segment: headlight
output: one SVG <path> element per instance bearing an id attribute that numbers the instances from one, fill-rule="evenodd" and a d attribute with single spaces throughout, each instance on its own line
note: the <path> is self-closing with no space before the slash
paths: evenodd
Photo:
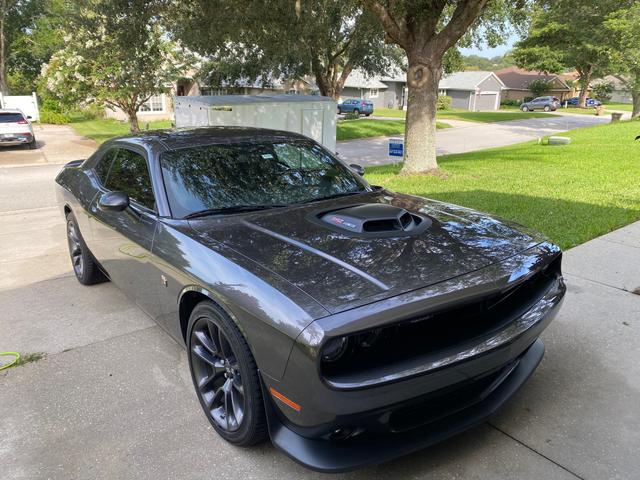
<path id="1" fill-rule="evenodd" d="M 344 354 L 347 350 L 348 346 L 348 337 L 337 337 L 332 339 L 331 339 L 323 346 L 322 351 L 322 360 L 328 362 L 333 362 L 339 360 Z"/>

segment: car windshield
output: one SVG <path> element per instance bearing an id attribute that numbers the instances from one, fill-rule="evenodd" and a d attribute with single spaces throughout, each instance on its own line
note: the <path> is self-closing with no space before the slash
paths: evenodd
<path id="1" fill-rule="evenodd" d="M 14 123 L 16 122 L 25 121 L 24 117 L 19 113 L 10 113 L 6 112 L 8 113 L 0 113 L 0 123 Z"/>
<path id="2" fill-rule="evenodd" d="M 160 161 L 170 206 L 174 217 L 182 218 L 202 212 L 214 213 L 223 210 L 246 210 L 306 202 L 361 192 L 370 191 L 366 183 L 317 144 L 304 141 L 249 143 L 238 144 L 202 146 L 168 151 L 161 154 Z"/>

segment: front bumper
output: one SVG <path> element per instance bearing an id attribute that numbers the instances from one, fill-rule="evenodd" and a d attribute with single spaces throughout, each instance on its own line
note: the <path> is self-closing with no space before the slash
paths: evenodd
<path id="1" fill-rule="evenodd" d="M 360 321 L 361 313 L 346 312 L 357 317 L 349 323 L 333 317 L 316 321 L 307 328 L 305 342 L 299 340 L 291 353 L 285 375 L 279 380 L 263 375 L 270 430 L 273 443 L 291 457 L 310 468 L 323 471 L 340 471 L 380 462 L 423 448 L 483 421 L 512 396 L 540 362 L 544 349 L 538 338 L 557 313 L 562 303 L 566 289 L 559 267 L 560 255 L 558 248 L 543 244 L 511 259 L 508 264 L 498 264 L 464 279 L 445 282 L 432 289 L 389 300 L 381 309 L 374 305 L 362 307 L 375 313 L 363 319 L 369 329 L 390 317 L 400 318 L 400 312 L 410 317 L 435 302 L 455 300 L 476 294 L 485 299 L 486 289 L 504 288 L 555 265 L 553 272 L 536 292 L 535 302 L 512 311 L 513 316 L 499 328 L 489 331 L 485 335 L 434 353 L 431 357 L 406 360 L 403 369 L 384 370 L 366 378 L 359 374 L 357 384 L 333 377 L 329 379 L 318 370 L 316 349 L 311 347 L 324 332 L 343 334 L 340 329 Z M 290 400 L 299 408 L 294 409 L 267 393 L 274 390 Z M 460 284 L 469 286 L 461 295 Z"/>
<path id="2" fill-rule="evenodd" d="M 273 444 L 291 458 L 308 468 L 321 472 L 334 473 L 346 471 L 372 464 L 382 463 L 427 447 L 460 433 L 484 422 L 515 394 L 533 372 L 540 362 L 544 353 L 544 345 L 538 338 L 514 364 L 507 366 L 508 372 L 495 387 L 485 396 L 481 395 L 464 408 L 444 417 L 435 419 L 417 428 L 387 435 L 369 435 L 357 436 L 344 441 L 334 441 L 304 437 L 286 426 L 279 416 L 272 402 L 266 395 L 267 417 L 270 436 Z"/>

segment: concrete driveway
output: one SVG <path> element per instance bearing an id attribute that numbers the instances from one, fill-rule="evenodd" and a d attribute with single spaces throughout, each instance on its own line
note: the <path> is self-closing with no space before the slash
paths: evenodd
<path id="1" fill-rule="evenodd" d="M 219 478 L 292 479 L 325 477 L 299 467 L 267 443 L 251 449 L 236 449 L 218 438 L 207 423 L 194 396 L 184 351 L 110 283 L 83 288 L 73 277 L 67 255 L 63 220 L 54 202 L 52 181 L 60 166 L 44 165 L 0 169 L 0 313 L 0 351 L 15 350 L 25 353 L 44 352 L 47 356 L 38 362 L 0 372 L 0 465 L 3 479 L 110 479 Z M 567 479 L 640 478 L 637 453 L 640 449 L 640 296 L 630 293 L 640 285 L 640 222 L 566 252 L 565 263 L 569 291 L 562 312 L 543 335 L 548 351 L 539 369 L 512 402 L 491 422 L 435 447 L 377 467 L 330 478 L 349 479 L 413 478 L 418 479 Z"/>
<path id="2" fill-rule="evenodd" d="M 485 123 L 453 121 L 444 120 L 451 124 L 453 128 L 438 130 L 436 136 L 436 147 L 438 155 L 466 152 L 514 144 L 537 139 L 541 137 L 555 134 L 577 128 L 581 128 L 610 122 L 610 116 L 597 117 L 593 115 L 557 113 L 554 117 L 534 118 L 503 122 Z M 377 137 L 375 138 L 351 140 L 338 142 L 337 149 L 340 158 L 350 163 L 358 163 L 364 166 L 373 166 L 399 162 L 401 158 L 388 158 L 388 137 Z"/>

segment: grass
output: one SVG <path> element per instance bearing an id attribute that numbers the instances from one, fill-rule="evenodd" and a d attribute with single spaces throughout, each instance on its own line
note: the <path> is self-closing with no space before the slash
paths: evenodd
<path id="1" fill-rule="evenodd" d="M 347 120 L 339 121 L 337 125 L 337 140 L 346 140 L 382 136 L 403 135 L 405 131 L 405 120 L 385 120 L 359 119 L 357 120 Z M 437 122 L 437 129 L 450 128 L 450 125 L 441 122 Z"/>
<path id="2" fill-rule="evenodd" d="M 125 135 L 129 133 L 129 123 L 110 119 L 85 119 L 81 118 L 73 118 L 70 124 L 79 134 L 92 139 L 98 143 L 102 143 L 107 140 L 116 136 Z M 170 120 L 150 121 L 149 126 L 150 129 L 168 128 L 172 126 Z M 140 121 L 140 128 L 146 128 L 146 122 Z"/>
<path id="3" fill-rule="evenodd" d="M 625 111 L 632 112 L 633 106 L 632 104 L 618 103 L 606 103 L 605 106 L 606 109 L 615 110 Z"/>
<path id="4" fill-rule="evenodd" d="M 367 168 L 367 180 L 373 184 L 382 185 L 390 189 L 453 203 L 483 211 L 526 225 L 542 232 L 563 248 L 568 248 L 640 219 L 640 143 L 633 140 L 640 132 L 640 122 L 630 121 L 569 131 L 566 135 L 571 137 L 572 144 L 562 146 L 546 146 L 531 142 L 500 148 L 440 157 L 439 163 L 444 176 L 415 175 L 399 176 L 399 165 Z"/>
<path id="5" fill-rule="evenodd" d="M 459 109 L 452 109 L 437 112 L 437 118 L 443 120 L 448 119 L 488 123 L 523 119 L 526 118 L 542 118 L 552 116 L 552 114 L 537 112 L 522 112 L 517 109 L 509 109 L 505 111 L 491 111 L 475 112 Z M 376 108 L 373 115 L 384 117 L 405 118 L 406 112 L 402 110 L 392 109 Z"/>

